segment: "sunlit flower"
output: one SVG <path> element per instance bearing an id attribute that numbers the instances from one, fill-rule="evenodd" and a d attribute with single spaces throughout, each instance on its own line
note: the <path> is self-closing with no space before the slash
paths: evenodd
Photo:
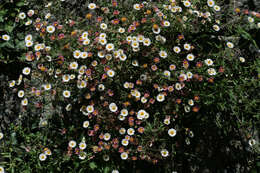
<path id="1" fill-rule="evenodd" d="M 83 150 L 86 148 L 86 143 L 85 142 L 81 142 L 80 144 L 79 142 L 79 147 L 82 151 Z"/>
<path id="2" fill-rule="evenodd" d="M 110 111 L 112 112 L 116 112 L 118 109 L 117 105 L 115 103 L 111 103 L 109 106 Z"/>
<path id="3" fill-rule="evenodd" d="M 221 10 L 220 6 L 216 5 L 213 6 L 215 7 L 213 7 L 216 12 L 217 10 L 217 12 Z"/>
<path id="4" fill-rule="evenodd" d="M 231 42 L 227 42 L 226 44 L 228 48 L 233 48 L 234 46 L 235 45 Z"/>
<path id="5" fill-rule="evenodd" d="M 158 102 L 163 102 L 165 100 L 165 96 L 162 94 L 158 94 L 156 98 Z"/>
<path id="6" fill-rule="evenodd" d="M 92 105 L 88 105 L 86 109 L 88 113 L 90 113 L 94 112 L 94 106 Z"/>
<path id="7" fill-rule="evenodd" d="M 96 8 L 96 4 L 94 3 L 90 3 L 88 6 L 88 8 L 92 10 Z"/>
<path id="8" fill-rule="evenodd" d="M 121 143 L 123 146 L 127 146 L 129 143 L 130 142 L 126 139 L 122 139 Z"/>
<path id="9" fill-rule="evenodd" d="M 52 153 L 50 149 L 46 149 L 48 150 L 45 150 L 44 154 L 49 155 L 49 156 L 53 154 Z"/>
<path id="10" fill-rule="evenodd" d="M 5 171 L 3 167 L 1 165 L 0 167 L 0 173 L 5 173 Z"/>
<path id="11" fill-rule="evenodd" d="M 20 12 L 22 13 L 19 13 L 18 17 L 21 19 L 25 19 L 26 18 L 26 14 L 24 12 Z"/>
<path id="12" fill-rule="evenodd" d="M 187 60 L 192 61 L 193 61 L 195 57 L 194 56 L 194 55 L 190 53 L 190 54 L 187 55 Z"/>
<path id="13" fill-rule="evenodd" d="M 185 7 L 190 7 L 191 5 L 192 4 L 188 1 L 184 1 L 183 3 Z"/>
<path id="14" fill-rule="evenodd" d="M 134 4 L 134 6 L 133 6 L 135 10 L 140 10 L 140 4 Z"/>
<path id="15" fill-rule="evenodd" d="M 133 128 L 130 128 L 127 130 L 127 134 L 131 136 L 134 135 L 135 131 Z"/>
<path id="16" fill-rule="evenodd" d="M 175 46 L 173 49 L 175 53 L 180 53 L 181 49 L 179 48 L 181 47 Z"/>
<path id="17" fill-rule="evenodd" d="M 120 156 L 122 160 L 126 160 L 128 158 L 128 154 L 125 152 L 123 152 L 123 154 L 122 152 Z"/>
<path id="18" fill-rule="evenodd" d="M 114 44 L 110 43 L 106 45 L 106 49 L 107 51 L 111 51 L 114 50 Z"/>
<path id="19" fill-rule="evenodd" d="M 118 31 L 120 33 L 124 33 L 125 31 L 125 29 L 123 28 L 119 28 Z"/>
<path id="20" fill-rule="evenodd" d="M 165 51 L 160 51 L 159 54 L 160 57 L 165 58 L 167 57 L 167 52 Z"/>
<path id="21" fill-rule="evenodd" d="M 11 80 L 13 81 L 9 82 L 9 87 L 14 87 L 15 83 L 15 80 Z"/>
<path id="22" fill-rule="evenodd" d="M 121 115 L 126 116 L 128 115 L 128 110 L 126 109 L 122 109 L 120 113 Z"/>
<path id="23" fill-rule="evenodd" d="M 243 57 L 239 57 L 239 59 L 243 64 L 245 62 L 245 58 Z"/>
<path id="24" fill-rule="evenodd" d="M 40 161 L 45 161 L 47 157 L 46 154 L 42 153 L 39 155 L 39 156 Z"/>
<path id="25" fill-rule="evenodd" d="M 73 53 L 74 58 L 78 59 L 78 57 L 79 59 L 81 55 L 81 51 L 77 50 L 76 49 Z"/>
<path id="26" fill-rule="evenodd" d="M 100 28 L 104 30 L 107 29 L 107 24 L 103 23 L 101 23 L 100 26 Z"/>
<path id="27" fill-rule="evenodd" d="M 69 66 L 70 69 L 77 69 L 78 67 L 78 63 L 76 62 L 71 62 Z"/>
<path id="28" fill-rule="evenodd" d="M 73 148 L 76 147 L 76 141 L 73 140 L 69 141 L 69 145 L 68 143 L 69 147 Z"/>
<path id="29" fill-rule="evenodd" d="M 161 150 L 161 154 L 163 157 L 167 157 L 169 154 L 168 150 L 164 149 Z"/>
<path id="30" fill-rule="evenodd" d="M 104 139 L 105 141 L 109 141 L 111 137 L 112 136 L 108 133 L 105 133 L 104 135 Z"/>
<path id="31" fill-rule="evenodd" d="M 55 27 L 53 26 L 47 26 L 47 32 L 49 33 L 53 33 L 55 31 Z"/>
<path id="32" fill-rule="evenodd" d="M 216 3 L 212 0 L 207 0 L 207 3 L 209 7 L 213 7 L 215 4 Z"/>
<path id="33" fill-rule="evenodd" d="M 213 63 L 212 59 L 207 59 L 204 61 L 207 66 L 209 66 L 213 65 Z"/>
<path id="34" fill-rule="evenodd" d="M 211 68 L 207 70 L 208 74 L 211 75 L 216 75 L 216 70 L 213 68 Z"/>
<path id="35" fill-rule="evenodd" d="M 0 134 L 0 140 L 3 139 L 4 135 L 1 131 Z"/>
<path id="36" fill-rule="evenodd" d="M 254 21 L 254 18 L 250 17 L 248 17 L 248 21 L 251 23 L 255 22 Z"/>
<path id="37" fill-rule="evenodd" d="M 89 121 L 84 121 L 83 124 L 83 128 L 88 128 L 89 126 Z"/>
<path id="38" fill-rule="evenodd" d="M 219 26 L 215 24 L 214 26 L 213 24 L 213 28 L 215 31 L 219 31 L 220 29 L 220 27 Z"/>
<path id="39" fill-rule="evenodd" d="M 166 69 L 163 73 L 165 77 L 170 77 L 171 76 L 171 72 L 167 70 Z"/>
<path id="40" fill-rule="evenodd" d="M 4 34 L 3 36 L 2 34 L 2 39 L 6 41 L 9 41 L 10 40 L 10 36 L 6 34 Z"/>
<path id="41" fill-rule="evenodd" d="M 108 69 L 107 74 L 109 77 L 114 77 L 115 73 L 113 70 L 109 70 Z"/>
<path id="42" fill-rule="evenodd" d="M 70 91 L 66 90 L 63 91 L 63 95 L 65 98 L 69 98 L 71 94 Z"/>
<path id="43" fill-rule="evenodd" d="M 176 134 L 176 130 L 172 128 L 168 130 L 168 133 L 170 137 L 174 137 Z"/>

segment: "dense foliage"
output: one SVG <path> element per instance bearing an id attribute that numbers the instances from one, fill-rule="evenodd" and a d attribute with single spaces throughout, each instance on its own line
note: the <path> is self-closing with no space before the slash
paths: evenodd
<path id="1" fill-rule="evenodd" d="M 0 106 L 1 121 L 0 138 L 0 172 L 119 172 L 144 172 L 148 170 L 152 172 L 256 172 L 259 167 L 259 117 L 259 94 L 260 62 L 259 58 L 260 14 L 229 6 L 224 1 L 202 0 L 185 1 L 181 0 L 155 1 L 89 1 L 70 1 L 66 0 L 46 1 L 21 0 L 16 2 L 8 1 L 1 3 L 0 14 L 0 58 L 3 67 L 1 87 L 3 100 Z"/>

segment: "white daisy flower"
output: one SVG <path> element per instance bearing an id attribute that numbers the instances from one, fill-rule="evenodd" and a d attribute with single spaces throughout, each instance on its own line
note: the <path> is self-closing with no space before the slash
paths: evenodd
<path id="1" fill-rule="evenodd" d="M 4 135 L 1 131 L 0 134 L 0 140 L 3 139 Z"/>
<path id="2" fill-rule="evenodd" d="M 76 147 L 76 141 L 73 140 L 69 141 L 69 145 L 68 143 L 69 147 L 73 148 Z"/>
<path id="3" fill-rule="evenodd" d="M 90 113 L 94 112 L 94 106 L 92 105 L 88 105 L 86 109 L 88 113 Z"/>
<path id="4" fill-rule="evenodd" d="M 14 81 L 16 80 L 13 80 L 9 82 L 9 87 L 14 87 L 16 82 Z"/>
<path id="5" fill-rule="evenodd" d="M 127 134 L 131 136 L 134 135 L 135 131 L 133 128 L 130 128 L 127 130 Z"/>
<path id="6" fill-rule="evenodd" d="M 24 19 L 26 18 L 26 14 L 24 12 L 20 12 L 22 13 L 19 13 L 18 17 L 23 20 Z"/>
<path id="7" fill-rule="evenodd" d="M 213 60 L 211 59 L 207 59 L 203 62 L 208 66 L 212 66 L 213 64 Z"/>
<path id="8" fill-rule="evenodd" d="M 1 165 L 0 167 L 0 173 L 5 173 L 5 171 L 3 167 Z"/>
<path id="9" fill-rule="evenodd" d="M 171 75 L 170 71 L 166 70 L 163 72 L 163 73 L 165 77 L 170 77 Z"/>
<path id="10" fill-rule="evenodd" d="M 109 106 L 110 111 L 112 112 L 116 112 L 118 109 L 117 105 L 115 103 L 111 103 Z"/>
<path id="11" fill-rule="evenodd" d="M 47 32 L 49 33 L 53 33 L 55 31 L 55 27 L 53 26 L 47 26 Z"/>
<path id="12" fill-rule="evenodd" d="M 31 71 L 32 70 L 28 67 L 25 67 L 22 72 L 24 75 L 29 75 Z"/>
<path id="13" fill-rule="evenodd" d="M 100 26 L 101 29 L 106 30 L 107 28 L 107 24 L 103 23 L 101 23 Z"/>
<path id="14" fill-rule="evenodd" d="M 83 124 L 83 128 L 88 128 L 90 123 L 88 122 L 90 121 L 84 121 Z"/>
<path id="15" fill-rule="evenodd" d="M 213 28 L 215 31 L 219 31 L 220 29 L 220 27 L 219 26 L 215 24 L 214 26 L 213 24 Z"/>
<path id="16" fill-rule="evenodd" d="M 112 136 L 108 133 L 105 133 L 104 135 L 104 139 L 105 141 L 109 141 L 111 137 Z"/>
<path id="17" fill-rule="evenodd" d="M 80 144 L 79 142 L 79 147 L 82 151 L 83 150 L 86 148 L 86 143 L 85 142 L 81 142 Z"/>
<path id="18" fill-rule="evenodd" d="M 109 70 L 108 69 L 107 74 L 109 77 L 114 77 L 115 73 L 113 70 Z"/>
<path id="19" fill-rule="evenodd" d="M 207 0 L 207 3 L 209 7 L 213 7 L 215 4 L 216 3 L 212 0 Z"/>
<path id="20" fill-rule="evenodd" d="M 122 135 L 126 133 L 126 129 L 124 128 L 120 128 L 119 131 L 120 134 Z"/>
<path id="21" fill-rule="evenodd" d="M 163 102 L 165 100 L 165 96 L 162 94 L 158 94 L 156 98 L 158 102 Z"/>
<path id="22" fill-rule="evenodd" d="M 139 46 L 139 42 L 137 41 L 132 41 L 131 46 L 134 48 L 138 48 Z"/>
<path id="23" fill-rule="evenodd" d="M 127 146 L 129 143 L 130 142 L 126 139 L 122 139 L 121 143 L 123 146 Z"/>
<path id="24" fill-rule="evenodd" d="M 84 59 L 86 59 L 88 56 L 88 52 L 82 52 L 81 54 L 81 58 Z"/>
<path id="25" fill-rule="evenodd" d="M 175 53 L 180 53 L 181 51 L 180 47 L 176 46 L 173 48 L 173 49 Z"/>
<path id="26" fill-rule="evenodd" d="M 167 157 L 169 154 L 168 150 L 164 149 L 161 150 L 161 154 L 163 157 Z"/>
<path id="27" fill-rule="evenodd" d="M 86 158 L 87 154 L 86 152 L 80 152 L 79 157 L 79 159 L 84 160 Z"/>
<path id="28" fill-rule="evenodd" d="M 4 34 L 3 36 L 2 34 L 2 39 L 6 41 L 9 41 L 10 40 L 10 36 L 6 34 Z"/>
<path id="29" fill-rule="evenodd" d="M 140 10 L 141 6 L 140 8 L 140 4 L 134 4 L 133 8 L 136 10 Z"/>
<path id="30" fill-rule="evenodd" d="M 81 55 L 81 51 L 77 50 L 76 49 L 73 53 L 74 58 L 78 59 L 78 57 L 79 59 Z"/>
<path id="31" fill-rule="evenodd" d="M 253 18 L 249 16 L 248 19 L 249 22 L 252 23 L 254 22 L 254 18 Z"/>
<path id="32" fill-rule="evenodd" d="M 129 115 L 128 114 L 128 110 L 126 109 L 122 109 L 120 113 L 120 115 L 125 116 Z"/>
<path id="33" fill-rule="evenodd" d="M 192 4 L 188 1 L 184 1 L 183 3 L 185 7 L 190 7 L 191 5 Z"/>
<path id="34" fill-rule="evenodd" d="M 168 133 L 170 137 L 174 137 L 176 134 L 176 130 L 172 128 L 168 130 Z"/>
<path id="35" fill-rule="evenodd" d="M 69 66 L 70 69 L 74 69 L 74 70 L 78 68 L 78 63 L 76 62 L 71 62 Z"/>
<path id="36" fill-rule="evenodd" d="M 125 29 L 120 27 L 118 30 L 119 33 L 124 33 L 125 31 Z"/>
<path id="37" fill-rule="evenodd" d="M 106 45 L 106 49 L 107 51 L 111 51 L 114 50 L 114 44 L 110 43 Z"/>
<path id="38" fill-rule="evenodd" d="M 207 70 L 208 74 L 211 75 L 216 75 L 216 70 L 213 68 L 211 68 Z"/>
<path id="39" fill-rule="evenodd" d="M 122 160 L 126 160 L 128 158 L 128 154 L 125 152 L 123 152 L 123 154 L 122 152 L 120 156 Z"/>
<path id="40" fill-rule="evenodd" d="M 82 44 L 85 45 L 89 45 L 90 43 L 90 41 L 87 37 L 83 42 Z"/>
<path id="41" fill-rule="evenodd" d="M 190 44 L 186 43 L 184 45 L 184 49 L 186 50 L 190 50 L 191 47 Z"/>
<path id="42" fill-rule="evenodd" d="M 187 60 L 192 61 L 193 61 L 195 57 L 194 56 L 194 55 L 190 53 L 190 54 L 187 55 Z"/>
<path id="43" fill-rule="evenodd" d="M 90 3 L 88 6 L 89 9 L 92 10 L 96 8 L 96 4 L 94 3 Z"/>
<path id="44" fill-rule="evenodd" d="M 71 92 L 67 90 L 65 90 L 63 91 L 63 95 L 65 98 L 69 98 L 71 94 Z"/>
<path id="45" fill-rule="evenodd" d="M 217 12 L 221 10 L 220 6 L 216 5 L 213 6 L 215 7 L 213 7 L 216 12 L 217 10 Z"/>
<path id="46" fill-rule="evenodd" d="M 39 156 L 40 161 L 45 161 L 47 157 L 46 154 L 42 153 L 39 155 Z"/>
<path id="47" fill-rule="evenodd" d="M 18 90 L 18 97 L 20 98 L 24 97 L 24 90 L 20 90 L 19 92 Z"/>
<path id="48" fill-rule="evenodd" d="M 231 42 L 227 42 L 226 44 L 228 48 L 233 48 L 234 46 L 235 45 Z"/>

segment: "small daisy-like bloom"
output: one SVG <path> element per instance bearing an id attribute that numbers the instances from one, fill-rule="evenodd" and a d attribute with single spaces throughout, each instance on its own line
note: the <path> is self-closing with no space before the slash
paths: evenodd
<path id="1" fill-rule="evenodd" d="M 166 70 L 163 72 L 163 73 L 165 77 L 170 77 L 171 75 L 170 71 Z"/>
<path id="2" fill-rule="evenodd" d="M 88 6 L 88 8 L 92 10 L 96 8 L 96 4 L 94 3 L 90 3 Z"/>
<path id="3" fill-rule="evenodd" d="M 248 21 L 251 23 L 255 22 L 254 21 L 254 18 L 250 17 L 248 17 Z"/>
<path id="4" fill-rule="evenodd" d="M 85 45 L 86 45 L 90 44 L 90 40 L 88 38 L 84 40 L 82 44 Z"/>
<path id="5" fill-rule="evenodd" d="M 184 45 L 184 49 L 186 50 L 190 50 L 191 47 L 190 44 L 186 43 Z"/>
<path id="6" fill-rule="evenodd" d="M 141 109 L 141 110 L 138 111 L 137 116 L 138 119 L 144 119 L 146 114 L 148 113 L 146 111 Z"/>
<path id="7" fill-rule="evenodd" d="M 24 92 L 25 91 L 21 90 L 19 91 L 18 92 L 18 97 L 20 98 L 24 97 Z"/>
<path id="8" fill-rule="evenodd" d="M 69 66 L 70 69 L 77 69 L 78 67 L 78 63 L 76 62 L 71 62 Z"/>
<path id="9" fill-rule="evenodd" d="M 248 142 L 251 147 L 255 145 L 256 143 L 257 142 L 253 139 L 250 139 Z"/>
<path id="10" fill-rule="evenodd" d="M 107 74 L 109 77 L 114 77 L 115 73 L 113 70 L 109 70 L 108 69 Z"/>
<path id="11" fill-rule="evenodd" d="M 170 26 L 170 22 L 168 21 L 164 21 L 163 24 L 165 27 L 169 27 Z"/>
<path id="12" fill-rule="evenodd" d="M 110 140 L 111 136 L 109 133 L 105 133 L 104 136 L 104 140 L 106 141 Z"/>
<path id="13" fill-rule="evenodd" d="M 122 109 L 120 113 L 120 115 L 125 116 L 129 115 L 128 114 L 128 110 L 126 109 Z"/>
<path id="14" fill-rule="evenodd" d="M 76 141 L 73 140 L 69 141 L 69 145 L 68 143 L 69 147 L 73 148 L 76 147 Z"/>
<path id="15" fill-rule="evenodd" d="M 32 35 L 30 34 L 28 35 L 26 35 L 25 40 L 25 42 L 30 41 L 32 41 Z"/>
<path id="16" fill-rule="evenodd" d="M 3 139 L 4 135 L 1 131 L 0 134 L 0 140 Z"/>
<path id="17" fill-rule="evenodd" d="M 217 10 L 217 12 L 221 10 L 220 6 L 216 5 L 213 7 L 216 12 Z"/>
<path id="18" fill-rule="evenodd" d="M 90 123 L 88 122 L 90 121 L 84 121 L 83 124 L 83 128 L 88 128 Z"/>
<path id="19" fill-rule="evenodd" d="M 87 154 L 86 152 L 80 152 L 79 157 L 79 159 L 84 160 L 86 158 Z"/>
<path id="20" fill-rule="evenodd" d="M 123 154 L 122 152 L 120 156 L 122 160 L 126 160 L 128 158 L 128 154 L 125 152 L 123 152 Z"/>
<path id="21" fill-rule="evenodd" d="M 47 26 L 47 32 L 49 33 L 53 33 L 55 31 L 55 27 L 53 26 Z"/>
<path id="22" fill-rule="evenodd" d="M 86 52 L 82 52 L 81 54 L 81 58 L 84 59 L 86 59 L 88 57 L 88 53 Z"/>
<path id="23" fill-rule="evenodd" d="M 213 65 L 213 63 L 212 59 L 207 59 L 204 61 L 207 66 L 209 66 Z"/>
<path id="24" fill-rule="evenodd" d="M 94 106 L 92 105 L 88 105 L 86 109 L 88 113 L 90 113 L 94 112 Z"/>
<path id="25" fill-rule="evenodd" d="M 184 1 L 183 3 L 185 7 L 190 7 L 191 5 L 192 4 L 188 1 Z"/>
<path id="26" fill-rule="evenodd" d="M 233 48 L 234 46 L 235 45 L 231 42 L 227 42 L 226 44 L 228 48 Z"/>
<path id="27" fill-rule="evenodd" d="M 10 40 L 10 36 L 6 34 L 4 34 L 3 36 L 2 34 L 2 39 L 6 41 L 9 41 Z"/>
<path id="28" fill-rule="evenodd" d="M 177 90 L 181 90 L 182 88 L 181 84 L 180 83 L 176 83 L 175 86 L 176 91 Z"/>
<path id="29" fill-rule="evenodd" d="M 188 62 L 189 61 L 193 61 L 195 57 L 194 56 L 193 54 L 188 54 L 187 57 Z"/>
<path id="30" fill-rule="evenodd" d="M 207 70 L 208 74 L 211 75 L 216 75 L 216 70 L 213 68 L 211 68 Z"/>
<path id="31" fill-rule="evenodd" d="M 164 149 L 161 150 L 161 154 L 163 157 L 167 157 L 169 154 L 168 150 Z"/>
<path id="32" fill-rule="evenodd" d="M 21 19 L 25 19 L 26 18 L 26 14 L 24 12 L 20 12 L 22 13 L 19 13 L 18 17 Z"/>
<path id="33" fill-rule="evenodd" d="M 31 73 L 31 69 L 29 67 L 25 67 L 23 70 L 23 74 L 25 75 L 29 75 Z"/>
<path id="34" fill-rule="evenodd" d="M 168 133 L 170 137 L 174 137 L 176 134 L 176 130 L 172 128 L 168 130 Z"/>
<path id="35" fill-rule="evenodd" d="M 124 121 L 125 119 L 125 117 L 121 115 L 119 115 L 118 118 L 120 121 Z"/>
<path id="36" fill-rule="evenodd" d="M 118 31 L 120 33 L 124 33 L 125 31 L 125 29 L 123 28 L 119 28 Z"/>
<path id="37" fill-rule="evenodd" d="M 137 41 L 142 43 L 144 40 L 145 39 L 143 35 L 138 35 L 137 40 Z"/>
<path id="38" fill-rule="evenodd" d="M 181 47 L 175 46 L 173 49 L 175 53 L 180 53 L 181 49 L 179 48 Z"/>
<path id="39" fill-rule="evenodd" d="M 157 99 L 158 102 L 163 102 L 165 100 L 165 96 L 162 94 L 158 94 L 156 99 Z"/>
<path id="40" fill-rule="evenodd" d="M 189 99 L 188 102 L 189 105 L 192 106 L 194 105 L 194 101 L 191 99 Z"/>
<path id="41" fill-rule="evenodd" d="M 115 103 L 111 103 L 109 106 L 110 111 L 112 112 L 116 112 L 118 109 L 117 105 Z"/>
<path id="42" fill-rule="evenodd" d="M 28 100 L 29 99 L 25 98 L 21 101 L 22 106 L 27 106 L 28 104 Z"/>
<path id="43" fill-rule="evenodd" d="M 80 144 L 79 142 L 79 147 L 82 151 L 83 150 L 86 148 L 86 143 L 85 142 L 81 142 Z"/>
<path id="44" fill-rule="evenodd" d="M 143 42 L 143 45 L 146 46 L 150 46 L 151 42 L 152 41 L 148 38 L 145 38 Z"/>
<path id="45" fill-rule="evenodd" d="M 78 59 L 78 57 L 79 59 L 81 55 L 81 51 L 77 50 L 76 49 L 73 53 L 74 58 Z"/>
<path id="46" fill-rule="evenodd" d="M 107 40 L 105 38 L 101 38 L 100 37 L 99 42 L 101 45 L 106 45 L 107 44 Z"/>
<path id="47" fill-rule="evenodd" d="M 105 55 L 104 51 L 99 51 L 98 54 L 99 59 L 100 58 L 104 58 L 105 56 Z"/>
<path id="48" fill-rule="evenodd" d="M 140 10 L 141 6 L 140 8 L 140 4 L 134 4 L 133 8 L 136 10 Z"/>
<path id="49" fill-rule="evenodd" d="M 101 23 L 100 26 L 101 29 L 106 30 L 107 28 L 107 24 L 103 23 Z"/>
<path id="50" fill-rule="evenodd" d="M 50 156 L 51 154 L 52 156 L 52 153 L 50 149 L 48 149 L 43 153 Z"/>
<path id="51" fill-rule="evenodd" d="M 47 157 L 46 154 L 42 153 L 39 155 L 39 156 L 40 161 L 45 161 Z"/>
<path id="52" fill-rule="evenodd" d="M 123 85 L 123 87 L 127 89 L 128 87 L 129 89 L 129 82 L 125 82 Z"/>
<path id="53" fill-rule="evenodd" d="M 120 128 L 119 131 L 120 134 L 122 135 L 126 133 L 126 129 L 124 128 Z"/>
<path id="54" fill-rule="evenodd" d="M 135 130 L 133 128 L 129 128 L 127 131 L 128 135 L 132 136 L 133 134 L 134 136 Z"/>
<path id="55" fill-rule="evenodd" d="M 14 87 L 15 83 L 15 80 L 11 80 L 13 81 L 10 81 L 9 86 L 10 87 Z"/>
<path id="56" fill-rule="evenodd" d="M 0 167 L 0 173 L 5 173 L 5 171 L 3 167 L 1 165 Z"/>
<path id="57" fill-rule="evenodd" d="M 124 54 L 121 54 L 119 57 L 121 61 L 125 61 L 127 58 L 128 57 Z"/>
<path id="58" fill-rule="evenodd" d="M 160 50 L 159 55 L 161 58 L 166 58 L 167 56 L 167 52 L 165 51 L 161 51 Z"/>
<path id="59" fill-rule="evenodd" d="M 114 50 L 114 44 L 110 43 L 106 45 L 106 49 L 107 51 L 111 51 Z"/>
<path id="60" fill-rule="evenodd" d="M 243 64 L 245 62 L 245 58 L 243 57 L 239 57 L 239 59 Z"/>
<path id="61" fill-rule="evenodd" d="M 213 28 L 215 31 L 219 31 L 220 29 L 220 27 L 219 26 L 215 24 L 214 26 L 213 24 Z"/>
<path id="62" fill-rule="evenodd" d="M 126 139 L 122 139 L 121 143 L 123 146 L 127 146 L 129 143 L 130 142 Z"/>
<path id="63" fill-rule="evenodd" d="M 66 90 L 63 91 L 63 95 L 65 98 L 69 98 L 71 94 L 70 91 Z"/>
<path id="64" fill-rule="evenodd" d="M 212 0 L 207 0 L 207 3 L 209 7 L 213 7 L 215 4 L 216 3 Z"/>
<path id="65" fill-rule="evenodd" d="M 84 32 L 83 32 L 81 36 L 83 39 L 87 39 L 88 37 L 88 32 L 86 31 Z"/>
<path id="66" fill-rule="evenodd" d="M 139 42 L 137 41 L 132 41 L 131 46 L 134 48 L 138 48 L 139 46 Z"/>
<path id="67" fill-rule="evenodd" d="M 257 25 L 258 28 L 260 28 L 260 22 L 258 22 Z"/>
<path id="68" fill-rule="evenodd" d="M 142 103 L 146 103 L 147 102 L 147 98 L 143 97 L 142 96 L 141 101 Z"/>
<path id="69" fill-rule="evenodd" d="M 186 75 L 188 79 L 191 79 L 193 76 L 194 75 L 190 72 L 187 72 Z"/>
<path id="70" fill-rule="evenodd" d="M 37 51 L 41 50 L 41 46 L 42 48 L 41 44 L 37 44 L 34 46 L 34 50 Z"/>
<path id="71" fill-rule="evenodd" d="M 170 119 L 169 118 L 165 118 L 164 120 L 164 124 L 167 125 L 171 124 L 170 123 Z"/>
<path id="72" fill-rule="evenodd" d="M 131 36 L 127 36 L 126 41 L 131 42 L 132 41 L 132 37 Z"/>
<path id="73" fill-rule="evenodd" d="M 64 82 L 68 82 L 70 80 L 70 76 L 68 75 L 63 75 L 62 78 L 63 83 Z"/>

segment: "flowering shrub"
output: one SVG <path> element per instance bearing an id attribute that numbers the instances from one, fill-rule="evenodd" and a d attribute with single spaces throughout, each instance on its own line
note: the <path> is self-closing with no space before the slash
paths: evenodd
<path id="1" fill-rule="evenodd" d="M 0 168 L 12 172 L 22 169 L 37 172 L 77 171 L 96 170 L 103 172 L 116 172 L 130 166 L 122 164 L 145 160 L 154 164 L 168 163 L 164 168 L 157 168 L 158 172 L 175 170 L 200 171 L 211 162 L 202 162 L 207 147 L 220 146 L 221 150 L 210 151 L 207 155 L 218 152 L 238 151 L 243 150 L 230 144 L 229 148 L 221 147 L 223 141 L 234 142 L 239 138 L 250 146 L 244 157 L 254 161 L 259 150 L 254 134 L 250 132 L 259 118 L 257 114 L 257 100 L 254 94 L 256 86 L 259 86 L 259 62 L 256 52 L 259 48 L 254 38 L 246 31 L 253 29 L 259 31 L 260 25 L 257 16 L 243 14 L 230 9 L 223 11 L 221 2 L 211 0 L 191 1 L 174 0 L 151 2 L 127 1 L 127 3 L 113 1 L 78 2 L 82 7 L 72 13 L 67 9 L 59 8 L 67 5 L 71 2 L 57 1 L 36 3 L 28 1 L 28 11 L 18 13 L 19 22 L 26 30 L 22 47 L 26 51 L 21 57 L 28 65 L 22 71 L 18 80 L 9 81 L 10 90 L 17 91 L 17 96 L 20 100 L 21 110 L 19 115 L 20 123 L 11 125 L 8 134 L 1 133 L 3 140 L 3 157 L 5 166 Z M 3 33 L 1 42 L 8 41 L 13 37 Z M 180 167 L 180 159 L 192 160 L 186 169 L 183 161 Z M 220 139 L 215 143 L 207 143 L 207 137 Z M 232 19 L 232 24 L 236 22 L 238 27 L 232 27 L 227 19 Z M 24 86 L 14 90 L 22 81 Z M 232 158 L 238 157 L 236 153 L 232 153 Z M 78 9 L 77 4 L 72 4 L 74 9 Z M 31 75 L 31 81 L 24 78 Z M 249 44 L 253 49 L 248 52 Z M 235 159 L 235 163 L 243 163 Z M 247 45 L 240 42 L 242 39 Z M 247 98 L 242 95 L 249 94 Z M 254 101 L 250 102 L 250 96 Z"/>

